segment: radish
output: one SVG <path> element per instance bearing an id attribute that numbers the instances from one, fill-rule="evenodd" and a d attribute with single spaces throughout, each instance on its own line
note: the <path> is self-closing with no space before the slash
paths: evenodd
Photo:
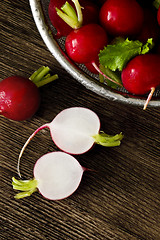
<path id="1" fill-rule="evenodd" d="M 115 36 L 128 36 L 138 34 L 142 28 L 144 16 L 143 15 L 143 10 L 136 0 L 120 0 L 122 1 L 116 0 L 107 0 L 102 6 L 100 10 L 99 18 L 102 25 L 110 35 Z"/>
<path id="2" fill-rule="evenodd" d="M 72 30 L 72 27 L 71 27 L 62 20 L 58 15 L 59 13 L 68 18 L 70 17 L 75 24 L 76 21 L 79 27 L 82 23 L 82 21 L 78 22 L 78 18 L 77 17 L 75 12 L 74 14 L 74 8 L 73 10 L 74 4 L 73 5 L 71 1 L 66 2 L 66 0 L 57 0 L 59 1 L 54 0 L 50 0 L 48 10 L 49 17 L 52 24 L 56 29 L 57 30 L 56 37 L 59 38 L 63 36 L 67 36 Z M 99 12 L 98 6 L 92 2 L 91 1 L 81 0 L 80 2 L 83 7 L 82 11 L 83 15 L 83 25 L 90 23 L 93 23 L 98 22 L 98 18 Z M 71 9 L 72 8 L 71 12 L 66 11 L 66 7 L 67 9 Z M 72 12 L 71 16 L 67 16 L 66 14 L 70 14 Z M 58 9 L 62 8 L 61 9 L 61 10 Z M 70 5 L 71 7 L 68 6 Z"/>
<path id="3" fill-rule="evenodd" d="M 100 131 L 100 122 L 99 118 L 96 113 L 89 109 L 81 107 L 72 107 L 66 109 L 62 111 L 49 123 L 43 125 L 36 130 L 28 139 L 24 145 L 19 155 L 17 170 L 20 176 L 19 166 L 21 157 L 26 147 L 30 141 L 35 135 L 36 133 L 45 128 L 49 128 L 52 139 L 57 146 L 59 148 L 65 152 L 72 154 L 81 154 L 87 152 L 96 143 L 108 147 L 119 146 L 123 137 L 122 133 L 118 134 L 114 136 L 111 136 Z"/>
<path id="4" fill-rule="evenodd" d="M 157 43 L 159 41 L 160 37 L 160 28 L 157 21 L 156 17 L 153 11 L 154 10 L 148 9 L 150 8 L 145 8 L 144 11 L 144 21 L 143 26 L 140 32 L 136 38 L 138 40 L 142 42 L 142 43 L 146 43 L 149 38 L 152 38 L 154 43 Z"/>
<path id="5" fill-rule="evenodd" d="M 138 95 L 142 95 L 147 93 L 150 92 L 150 93 L 144 106 L 144 110 L 145 110 L 150 100 L 151 99 L 156 87 L 160 86 L 160 70 L 159 72 L 160 66 L 160 55 L 158 54 L 151 54 L 147 53 L 149 54 L 141 55 L 137 56 L 130 60 L 126 67 L 122 70 L 121 79 L 122 77 L 122 82 L 127 91 L 134 94 Z"/>
<path id="6" fill-rule="evenodd" d="M 113 82 L 122 87 L 122 86 L 118 81 L 118 83 L 104 74 L 97 65 L 98 57 L 99 52 L 108 44 L 108 37 L 105 30 L 99 25 L 94 23 L 92 23 L 82 26 L 81 27 L 83 18 L 80 4 L 79 4 L 78 0 L 74 0 L 74 2 L 77 12 L 77 17 L 78 21 L 72 21 L 72 18 L 68 18 L 68 16 L 67 16 L 58 9 L 57 10 L 58 15 L 67 23 L 71 26 L 74 30 L 69 33 L 66 38 L 65 45 L 65 49 L 69 58 L 75 62 L 77 63 L 84 64 L 89 67 L 89 71 L 92 68 L 92 72 L 101 74 L 102 75 L 107 79 L 108 79 Z M 94 67 L 95 70 L 93 70 Z"/>
<path id="7" fill-rule="evenodd" d="M 76 159 L 72 156 L 66 153 L 58 151 L 59 152 L 54 152 L 48 153 L 39 158 L 35 164 L 33 172 L 34 178 L 30 180 L 18 180 L 12 177 L 12 184 L 14 189 L 22 191 L 15 196 L 16 199 L 18 199 L 29 196 L 37 190 L 46 198 L 50 200 L 58 200 L 66 198 L 76 191 L 81 181 L 84 172 L 87 168 L 82 167 Z"/>
<path id="8" fill-rule="evenodd" d="M 105 31 L 100 25 L 96 24 L 88 24 L 76 30 L 74 30 L 67 36 L 65 44 L 65 48 L 68 55 L 72 60 L 78 63 L 88 63 L 95 62 L 97 58 L 100 51 L 101 50 L 108 44 L 108 38 Z"/>
<path id="9" fill-rule="evenodd" d="M 5 79 L 0 82 L 0 115 L 2 115 L 8 118 L 13 120 L 20 121 L 28 119 L 32 117 L 38 109 L 39 108 L 40 100 L 40 95 L 38 87 L 40 87 L 58 78 L 56 74 L 52 77 L 49 73 L 50 69 L 47 67 L 42 66 L 44 67 L 39 68 L 36 72 L 34 72 L 30 79 L 24 77 L 18 76 L 11 76 Z"/>

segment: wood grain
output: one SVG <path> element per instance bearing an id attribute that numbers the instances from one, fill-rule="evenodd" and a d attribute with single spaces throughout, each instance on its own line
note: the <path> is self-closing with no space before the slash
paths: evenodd
<path id="1" fill-rule="evenodd" d="M 15 74 L 29 77 L 31 73 L 42 65 L 48 65 L 53 71 L 59 75 L 59 79 L 53 83 L 43 87 L 41 91 L 42 100 L 40 108 L 33 118 L 27 121 L 17 122 L 0 117 L 0 156 L 1 178 L 0 198 L 1 224 L 0 236 L 2 240 L 45 240 L 79 239 L 100 240 L 160 240 L 160 234 L 160 118 L 160 108 L 149 108 L 145 111 L 138 107 L 129 106 L 107 100 L 88 90 L 69 75 L 52 56 L 43 42 L 34 23 L 28 1 L 23 0 L 19 1 L 6 0 L 1 2 L 0 21 L 0 49 L 1 53 L 0 70 L 0 79 Z M 14 199 L 15 192 L 12 188 L 11 181 L 12 176 L 17 177 L 16 168 L 18 155 L 23 145 L 31 133 L 42 124 L 50 122 L 62 109 L 73 106 L 81 106 L 90 108 L 98 114 L 101 120 L 101 129 L 109 134 L 124 133 L 124 138 L 120 147 L 110 148 L 104 148 L 97 145 L 89 152 L 77 157 L 82 165 L 96 171 L 89 171 L 84 174 L 81 184 L 77 191 L 67 199 L 55 202 L 46 200 L 37 192 L 30 197 L 19 200 Z M 48 129 L 38 133 L 26 149 L 22 158 L 21 171 L 23 178 L 32 178 L 32 171 L 35 161 L 42 155 L 48 152 L 58 150 L 52 141 Z"/>

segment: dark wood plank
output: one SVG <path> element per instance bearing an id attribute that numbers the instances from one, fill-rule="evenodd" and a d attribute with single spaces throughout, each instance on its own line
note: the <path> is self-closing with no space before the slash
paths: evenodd
<path id="1" fill-rule="evenodd" d="M 19 1 L 6 0 L 1 2 L 0 20 L 1 18 L 0 41 L 1 60 L 0 65 L 0 79 L 15 74 L 29 77 L 31 73 L 42 65 L 47 65 L 60 76 L 57 81 L 42 88 L 41 93 L 42 99 L 40 108 L 33 118 L 27 121 L 17 122 L 0 117 L 0 153 L 1 175 L 1 225 L 0 238 L 7 240 L 14 239 L 18 240 L 71 239 L 78 239 L 135 240 L 160 240 L 160 136 L 160 113 L 159 108 L 148 108 L 145 112 L 140 108 L 109 101 L 88 90 L 69 75 L 51 55 L 40 36 L 33 20 L 29 3 L 23 0 Z M 42 124 L 49 122 L 63 109 L 72 106 L 83 106 L 94 110 L 100 117 L 102 130 L 110 134 L 124 132 L 124 138 L 120 147 L 112 148 L 104 148 L 97 145 L 89 152 L 77 157 L 82 165 L 97 171 L 85 172 L 80 186 L 76 192 L 67 199 L 55 202 L 46 200 L 37 192 L 30 197 L 20 200 L 14 200 L 15 191 L 11 188 L 11 176 L 17 177 L 16 169 L 18 156 L 22 146 L 31 133 Z M 48 129 L 38 133 L 28 146 L 22 158 L 21 167 L 23 178 L 31 178 L 34 163 L 39 157 L 47 152 L 57 150 L 51 139 Z"/>

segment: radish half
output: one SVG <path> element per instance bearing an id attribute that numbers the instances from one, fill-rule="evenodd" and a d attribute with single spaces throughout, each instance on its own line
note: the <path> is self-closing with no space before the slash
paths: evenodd
<path id="1" fill-rule="evenodd" d="M 29 138 L 24 145 L 20 153 L 18 161 L 18 165 L 17 167 L 19 176 L 20 176 L 19 165 L 21 157 L 27 145 L 37 132 L 45 128 L 49 128 L 52 139 L 57 146 L 59 148 L 65 152 L 72 154 L 82 154 L 88 151 L 95 143 L 108 147 L 119 146 L 123 137 L 122 133 L 118 134 L 114 136 L 111 136 L 100 131 L 100 122 L 99 118 L 96 113 L 89 109 L 81 107 L 71 107 L 73 108 L 68 108 L 62 111 L 54 118 L 52 122 L 43 125 L 36 130 Z"/>
<path id="2" fill-rule="evenodd" d="M 66 153 L 58 151 L 60 152 L 54 152 L 48 153 L 39 158 L 35 164 L 33 172 L 34 178 L 30 180 L 18 180 L 12 177 L 12 185 L 15 190 L 19 190 L 23 191 L 14 196 L 17 199 L 23 198 L 29 196 L 37 190 L 46 198 L 50 200 L 58 200 L 66 198 L 72 194 L 78 187 L 81 181 L 83 173 L 86 169 L 82 167 L 76 159 L 72 156 Z"/>
<path id="3" fill-rule="evenodd" d="M 81 154 L 89 150 L 93 145 L 95 141 L 96 140 L 92 137 L 95 135 L 99 132 L 100 128 L 100 121 L 97 115 L 92 111 L 86 108 L 76 107 L 72 107 L 74 108 L 69 108 L 64 110 L 57 115 L 50 124 L 49 126 L 51 133 L 52 138 L 55 144 L 62 150 L 69 153 L 74 154 Z"/>

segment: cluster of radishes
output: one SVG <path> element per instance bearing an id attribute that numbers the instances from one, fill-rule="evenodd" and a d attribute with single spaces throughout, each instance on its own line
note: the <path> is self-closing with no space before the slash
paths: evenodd
<path id="1" fill-rule="evenodd" d="M 127 91 L 136 95 L 143 95 L 151 91 L 144 107 L 145 110 L 148 103 L 151 98 L 156 87 L 160 86 L 160 74 L 159 70 L 160 66 L 160 56 L 157 50 L 160 39 L 160 10 L 157 11 L 151 0 L 148 6 L 143 1 L 143 7 L 141 1 L 131 0 L 104 0 L 100 1 L 82 0 L 71 0 L 67 2 L 64 0 L 50 0 L 48 11 L 50 19 L 53 25 L 57 30 L 57 38 L 64 36 L 66 36 L 65 45 L 65 50 L 69 58 L 77 63 L 84 64 L 92 73 L 98 73 L 113 82 L 120 86 L 124 86 Z M 148 53 L 149 49 L 145 52 L 141 51 L 134 53 L 134 49 L 131 47 L 124 50 L 131 55 L 125 59 L 122 59 L 120 47 L 117 51 L 118 61 L 125 61 L 125 64 L 120 73 L 120 81 L 110 78 L 106 71 L 110 66 L 107 65 L 103 66 L 99 53 L 109 45 L 114 45 L 115 41 L 117 37 L 145 43 L 150 39 L 154 40 L 151 48 L 153 53 Z M 106 57 L 109 60 L 114 58 L 114 53 L 112 56 L 112 51 L 108 51 Z M 157 0 L 157 4 L 159 8 L 159 3 Z"/>
<path id="2" fill-rule="evenodd" d="M 39 90 L 38 88 L 44 85 L 53 81 L 58 78 L 58 74 L 52 75 L 51 76 L 50 71 L 49 67 L 42 66 L 36 71 L 28 78 L 20 76 L 11 76 L 6 78 L 1 81 L 0 82 L 0 115 L 2 115 L 6 117 L 7 118 L 18 121 L 26 120 L 32 117 L 38 109 L 40 104 L 40 99 L 41 99 Z"/>
<path id="3" fill-rule="evenodd" d="M 50 129 L 51 136 L 54 142 L 62 151 L 53 152 L 45 154 L 39 159 L 37 161 L 34 167 L 34 171 L 33 172 L 34 178 L 30 180 L 18 180 L 13 177 L 12 182 L 13 188 L 22 191 L 16 195 L 15 198 L 19 199 L 30 195 L 37 190 L 46 198 L 52 200 L 57 200 L 65 198 L 71 195 L 78 187 L 81 181 L 82 176 L 84 171 L 89 169 L 81 166 L 77 160 L 71 154 L 82 154 L 88 151 L 96 143 L 108 147 L 119 146 L 123 137 L 122 133 L 112 136 L 100 131 L 100 121 L 96 113 L 89 109 L 81 107 L 71 107 L 73 108 L 68 108 L 60 112 L 51 122 L 44 125 L 37 129 L 29 138 L 26 142 L 21 151 L 19 156 L 17 168 L 18 173 L 21 178 L 20 169 L 20 160 L 25 148 L 30 141 L 35 135 L 38 132 L 42 129 L 46 128 Z"/>

